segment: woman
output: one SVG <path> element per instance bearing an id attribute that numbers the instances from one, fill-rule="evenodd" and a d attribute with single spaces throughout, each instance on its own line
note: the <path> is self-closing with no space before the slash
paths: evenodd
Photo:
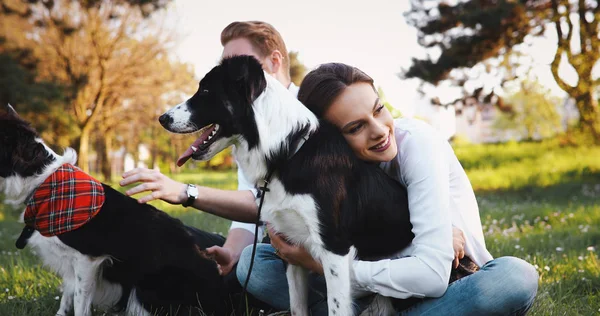
<path id="1" fill-rule="evenodd" d="M 411 118 L 393 120 L 387 109 L 381 104 L 371 78 L 357 68 L 337 63 L 323 65 L 307 74 L 301 86 L 297 98 L 319 117 L 327 120 L 338 127 L 357 156 L 363 160 L 379 164 L 384 171 L 407 188 L 411 221 L 415 237 L 411 245 L 392 258 L 373 262 L 355 260 L 353 266 L 353 285 L 359 296 L 368 297 L 371 292 L 398 299 L 411 299 L 411 306 L 399 313 L 410 315 L 523 315 L 530 309 L 536 293 L 538 276 L 536 270 L 523 260 L 512 257 L 492 258 L 485 245 L 477 203 L 470 183 L 450 145 L 427 124 Z M 254 296 L 279 309 L 289 309 L 289 300 L 286 276 L 282 259 L 289 263 L 303 266 L 312 271 L 309 301 L 313 315 L 327 315 L 325 284 L 320 263 L 313 259 L 303 248 L 287 244 L 284 237 L 270 230 L 271 244 L 259 244 L 248 291 Z M 464 237 L 464 255 L 458 246 L 456 259 L 466 255 L 482 269 L 448 285 L 450 270 L 455 259 L 452 241 L 452 227 L 462 232 Z M 241 283 L 245 282 L 251 255 L 251 246 L 243 251 L 237 270 L 238 279 Z"/>

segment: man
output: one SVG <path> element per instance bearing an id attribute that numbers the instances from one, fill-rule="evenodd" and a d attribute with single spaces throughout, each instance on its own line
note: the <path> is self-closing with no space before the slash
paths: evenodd
<path id="1" fill-rule="evenodd" d="M 223 190 L 199 186 L 190 188 L 188 184 L 181 183 L 169 178 L 158 171 L 144 168 L 137 168 L 123 174 L 122 186 L 137 182 L 144 182 L 126 192 L 127 196 L 147 191 L 152 193 L 139 199 L 139 203 L 145 203 L 157 199 L 161 199 L 172 204 L 183 204 L 189 201 L 190 206 L 233 221 L 227 239 L 223 242 L 223 237 L 203 232 L 197 230 L 199 238 L 209 239 L 215 246 L 207 248 L 207 252 L 215 257 L 221 275 L 229 275 L 238 261 L 242 250 L 247 246 L 253 243 L 254 237 L 255 225 L 241 222 L 256 222 L 257 206 L 255 202 L 256 190 L 254 184 L 249 183 L 245 178 L 242 170 L 238 169 L 238 191 Z M 291 83 L 290 68 L 288 53 L 284 42 L 278 31 L 268 23 L 257 21 L 234 22 L 227 26 L 221 33 L 221 42 L 223 46 L 222 58 L 238 55 L 252 55 L 260 61 L 265 71 L 274 77 L 290 90 L 296 96 L 299 88 Z M 262 237 L 262 227 L 259 231 L 259 238 Z M 188 197 L 188 187 L 192 192 Z"/>

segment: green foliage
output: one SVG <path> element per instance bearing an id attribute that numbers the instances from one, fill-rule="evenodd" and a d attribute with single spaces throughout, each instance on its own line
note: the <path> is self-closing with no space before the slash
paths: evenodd
<path id="1" fill-rule="evenodd" d="M 386 108 L 391 114 L 394 119 L 402 116 L 402 114 L 400 110 L 391 105 L 387 99 L 383 90 L 380 86 L 377 90 L 378 91 L 378 95 L 380 99 L 380 101 Z"/>
<path id="2" fill-rule="evenodd" d="M 600 268 L 598 254 L 600 243 L 600 229 L 597 224 L 600 220 L 600 208 L 596 203 L 600 195 L 600 185 L 577 183 L 560 183 L 552 187 L 532 191 L 526 190 L 515 192 L 477 194 L 487 247 L 494 257 L 505 256 L 513 256 L 521 258 L 535 266 L 539 275 L 539 286 L 537 296 L 529 315 L 596 315 L 600 308 Z"/>
<path id="3" fill-rule="evenodd" d="M 548 138 L 557 134 L 562 129 L 560 116 L 557 109 L 561 102 L 560 98 L 552 97 L 548 90 L 542 86 L 536 81 L 524 81 L 517 90 L 513 92 L 507 99 L 512 109 L 511 113 L 500 112 L 498 117 L 494 123 L 494 129 L 499 132 L 513 131 L 523 138 L 527 140 Z"/>
<path id="4" fill-rule="evenodd" d="M 554 79 L 559 87 L 575 100 L 580 116 L 579 124 L 594 137 L 596 144 L 600 144 L 600 108 L 596 93 L 600 82 L 594 70 L 600 61 L 600 4 L 599 0 L 579 1 L 565 1 L 551 0 L 529 1 L 495 0 L 471 0 L 450 2 L 438 0 L 411 0 L 411 10 L 405 15 L 409 24 L 417 28 L 419 44 L 430 51 L 426 59 L 414 59 L 410 68 L 402 74 L 407 78 L 419 78 L 435 86 L 445 79 L 463 88 L 470 79 L 476 85 L 486 85 L 490 80 L 482 83 L 480 79 L 482 72 L 495 77 L 501 88 L 508 81 L 515 80 L 524 69 L 531 68 L 534 63 L 531 56 L 526 56 L 523 44 L 528 37 L 544 35 L 547 27 L 553 27 L 556 34 L 557 43 L 550 69 Z M 567 64 L 574 69 L 578 79 L 575 86 L 568 84 L 558 71 L 561 64 Z"/>
<path id="5" fill-rule="evenodd" d="M 600 181 L 600 146 L 574 147 L 559 147 L 559 140 L 554 139 L 537 143 L 533 142 L 519 143 L 513 142 L 491 145 L 471 145 L 455 146 L 455 151 L 460 161 L 467 173 L 475 190 L 480 191 L 511 190 L 538 187 L 547 187 L 567 182 Z"/>
<path id="6" fill-rule="evenodd" d="M 469 68 L 483 61 L 503 53 L 514 45 L 520 44 L 531 31 L 538 19 L 536 15 L 528 15 L 526 5 L 521 2 L 505 0 L 497 1 L 486 0 L 482 1 L 461 1 L 453 5 L 444 1 L 428 0 L 412 1 L 412 9 L 405 14 L 408 23 L 417 28 L 419 44 L 427 48 L 434 47 L 442 51 L 436 61 L 429 59 L 413 59 L 413 64 L 403 75 L 408 78 L 419 78 L 436 86 L 441 80 L 447 79 L 452 69 Z M 457 27 L 463 28 L 457 32 Z"/>
<path id="7" fill-rule="evenodd" d="M 307 68 L 298 58 L 300 52 L 295 52 L 291 51 L 290 53 L 289 51 L 290 73 L 291 81 L 297 86 L 299 87 L 307 72 Z"/>
<path id="8" fill-rule="evenodd" d="M 540 276 L 537 298 L 529 315 L 596 315 L 600 307 L 600 265 L 598 254 L 600 247 L 600 207 L 597 202 L 600 196 L 600 147 L 559 146 L 560 140 L 547 140 L 542 142 L 511 143 L 492 145 L 455 145 L 455 149 L 476 190 L 487 247 L 494 257 L 511 256 L 522 258 L 535 266 Z M 0 243 L 0 315 L 54 315 L 59 306 L 59 279 L 41 266 L 29 249 L 17 251 L 13 244 L 22 227 L 16 220 L 17 209 L 9 211 L 5 205 L 0 204 Z M 151 202 L 156 206 L 180 218 L 186 223 L 211 232 L 226 234 L 230 222 L 205 213 L 162 202 Z M 181 174 L 173 176 L 179 181 L 235 190 L 237 183 L 235 171 L 223 172 L 204 171 L 196 174 Z M 122 191 L 127 190 L 114 183 L 113 187 Z M 103 315 L 100 310 L 94 315 Z"/>

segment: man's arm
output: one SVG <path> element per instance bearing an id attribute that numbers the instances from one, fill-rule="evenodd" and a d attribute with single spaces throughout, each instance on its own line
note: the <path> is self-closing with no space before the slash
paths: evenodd
<path id="1" fill-rule="evenodd" d="M 223 190 L 198 186 L 199 195 L 193 204 L 193 207 L 224 218 L 242 222 L 255 222 L 257 214 L 257 207 L 254 200 L 254 196 L 253 192 L 248 190 L 238 191 Z M 150 201 L 160 199 L 172 204 L 180 204 L 187 200 L 187 196 L 186 191 L 187 185 L 169 178 L 157 170 L 153 170 L 145 168 L 137 168 L 123 174 L 123 180 L 119 181 L 122 187 L 137 182 L 143 182 L 125 192 L 130 196 L 138 193 L 150 191 L 151 193 L 138 199 L 138 203 L 146 203 Z"/>
<path id="2" fill-rule="evenodd" d="M 198 187 L 199 194 L 192 206 L 196 208 L 220 217 L 240 222 L 255 223 L 257 218 L 257 207 L 254 195 L 251 191 L 246 190 L 240 191 L 236 191 L 224 190 L 207 187 Z M 187 199 L 187 194 L 185 198 Z"/>
<path id="3" fill-rule="evenodd" d="M 217 246 L 211 247 L 207 249 L 208 254 L 213 255 L 218 264 L 219 273 L 222 275 L 226 275 L 230 273 L 239 260 L 243 249 L 254 242 L 256 225 L 233 221 L 226 239 L 225 244 L 221 247 Z M 250 182 L 247 181 L 241 169 L 238 169 L 238 190 L 242 190 L 250 193 L 254 199 L 257 193 Z M 262 227 L 259 227 L 258 236 L 262 236 Z"/>

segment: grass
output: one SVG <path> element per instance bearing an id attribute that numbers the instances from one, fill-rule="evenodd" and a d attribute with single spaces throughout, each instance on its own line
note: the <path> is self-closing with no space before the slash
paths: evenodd
<path id="1" fill-rule="evenodd" d="M 530 315 L 589 315 L 600 314 L 600 267 L 598 254 L 600 244 L 600 147 L 561 148 L 552 142 L 535 143 L 459 146 L 456 151 L 477 193 L 487 245 L 493 256 L 514 256 L 522 258 L 535 265 L 540 275 L 538 296 Z M 0 315 L 54 315 L 58 307 L 59 279 L 39 266 L 39 261 L 29 250 L 17 251 L 13 244 L 23 226 L 15 221 L 18 211 L 0 205 Z M 158 207 L 180 218 L 185 222 L 205 230 L 226 234 L 230 222 L 210 215 L 161 202 L 152 202 Z M 227 189 L 234 189 L 236 185 L 236 176 L 234 172 L 203 172 L 199 174 L 174 175 L 178 180 Z"/>

